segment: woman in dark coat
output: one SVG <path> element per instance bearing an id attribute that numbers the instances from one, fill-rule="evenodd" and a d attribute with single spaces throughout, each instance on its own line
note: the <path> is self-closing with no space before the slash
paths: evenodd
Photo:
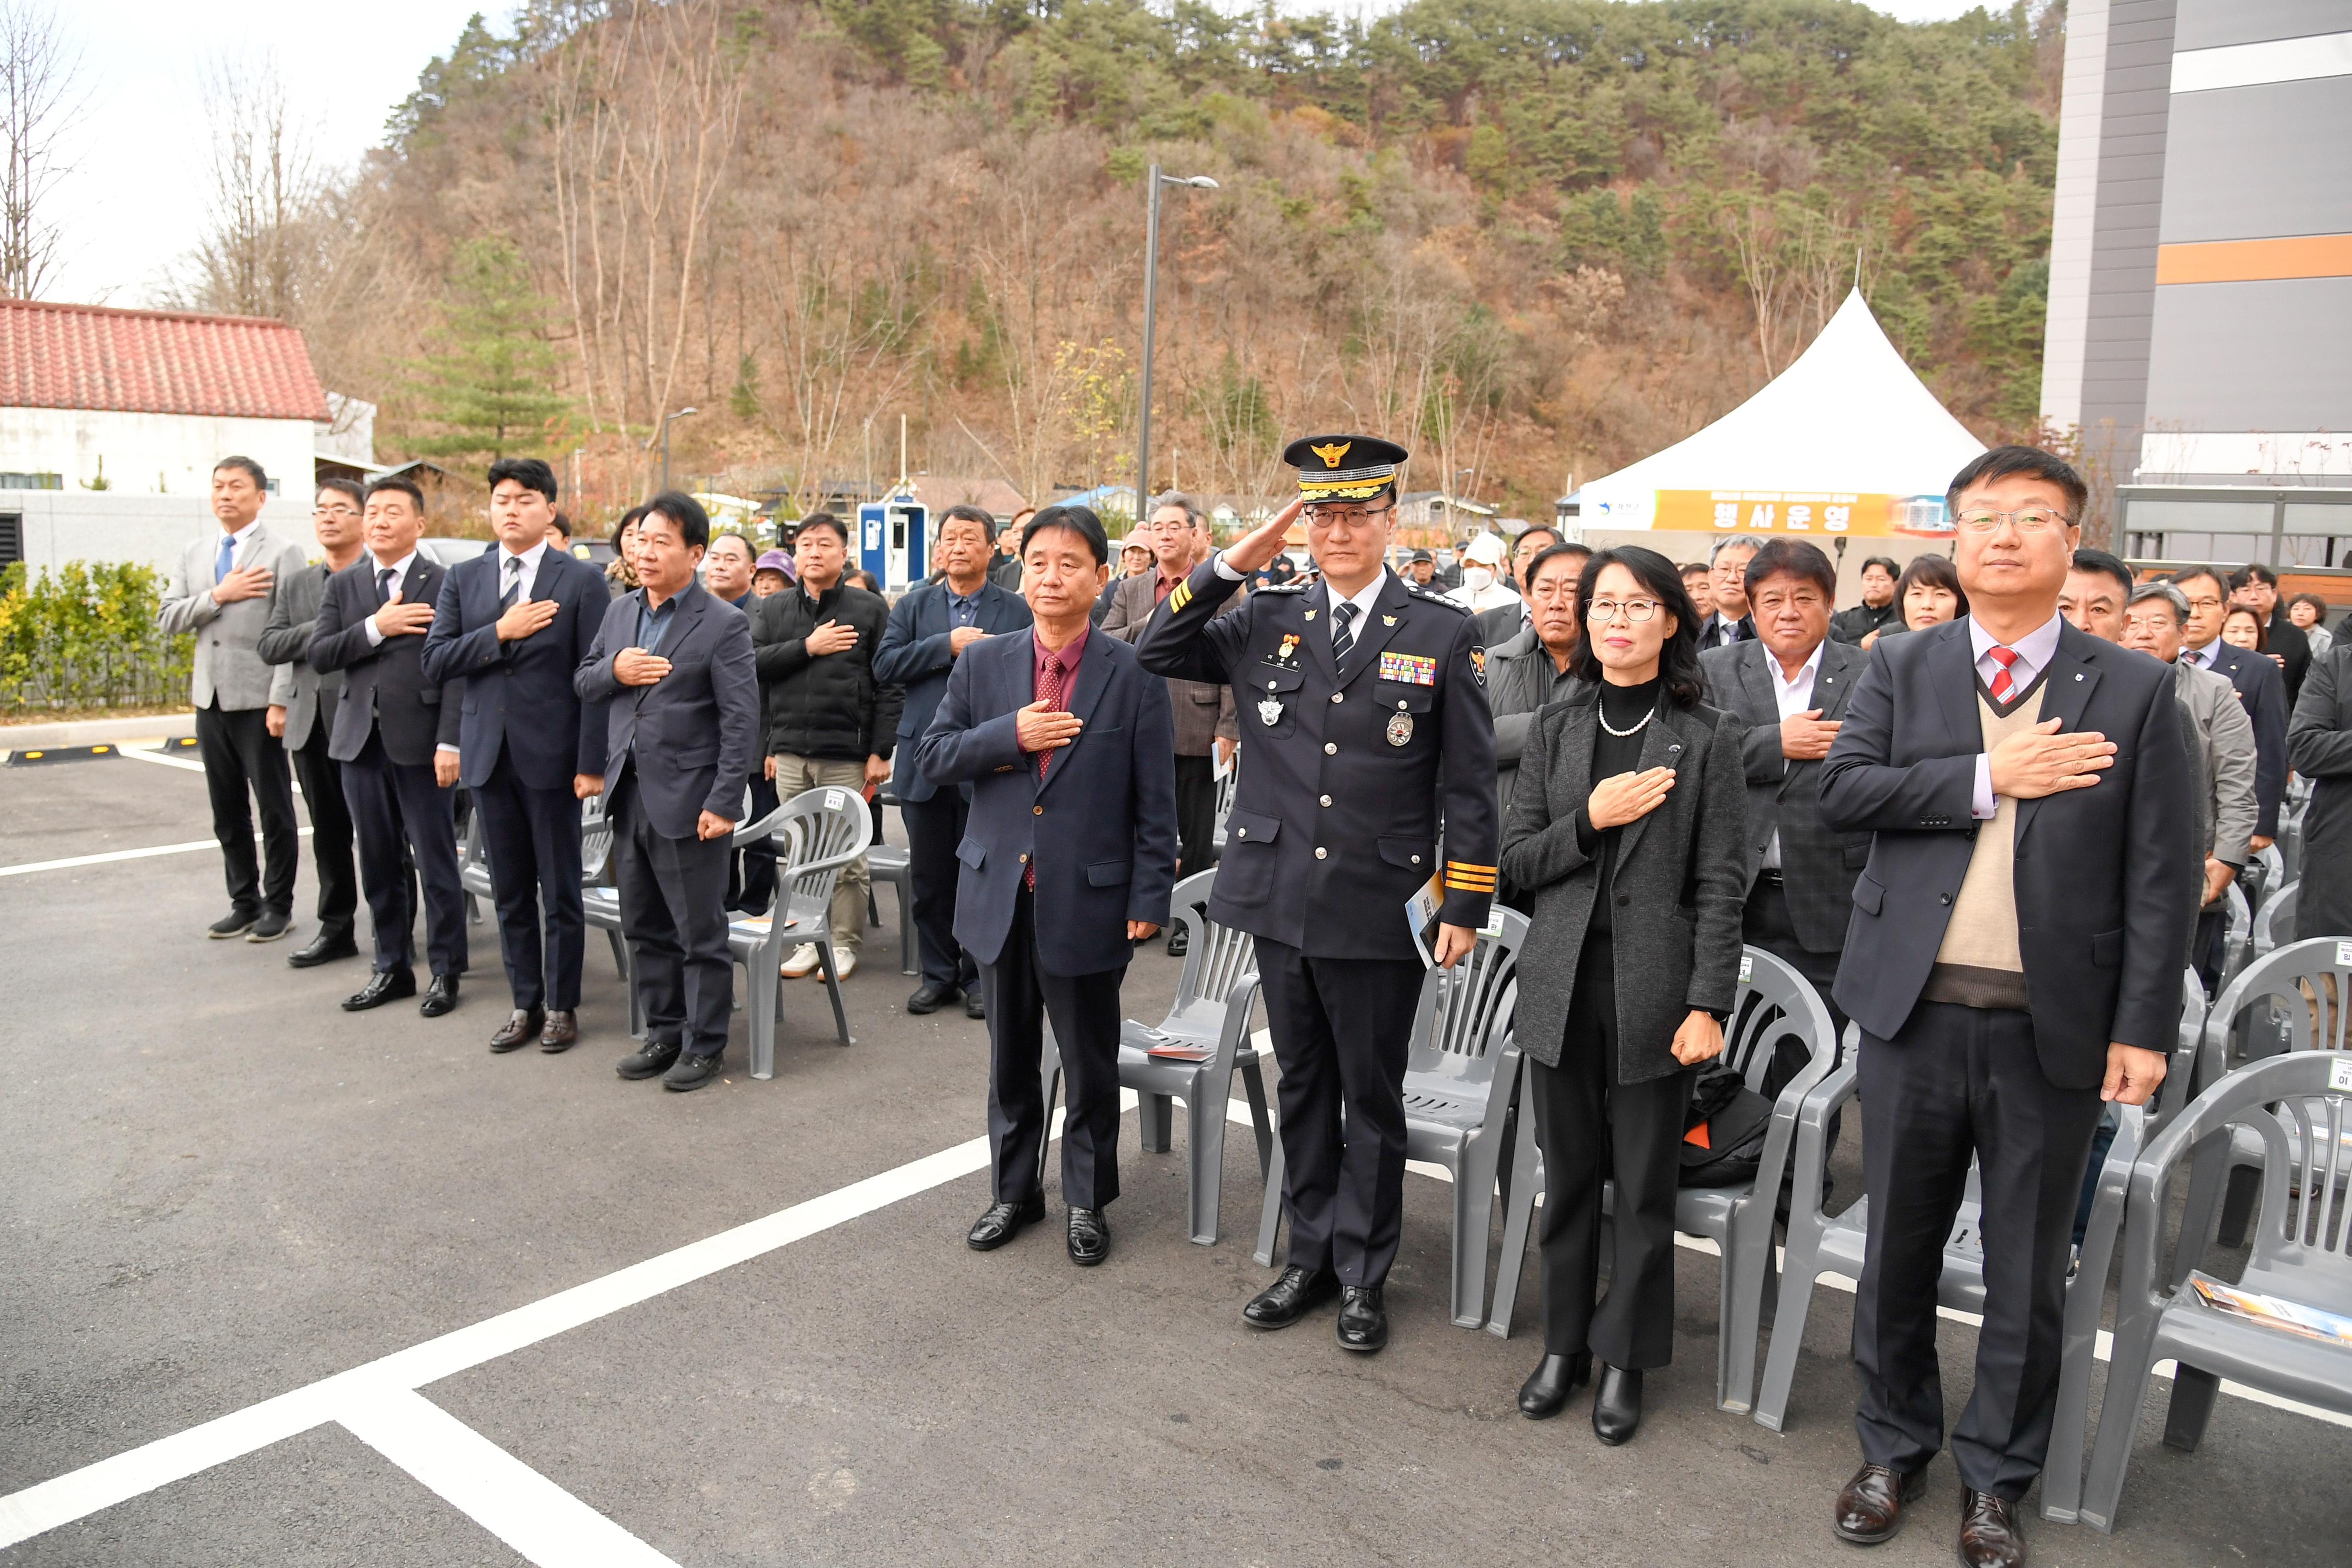
<path id="1" fill-rule="evenodd" d="M 1517 1043 L 1530 1064 L 1528 1088 L 1548 1173 L 1540 1239 L 1545 1357 L 1519 1392 L 1522 1413 L 1538 1420 L 1555 1415 L 1601 1358 L 1591 1423 L 1604 1444 L 1628 1441 L 1640 1421 L 1642 1373 L 1671 1360 L 1674 1207 L 1691 1069 L 1723 1050 L 1721 1023 L 1735 1002 L 1740 953 L 1745 791 L 1738 721 L 1703 703 L 1696 614 L 1672 562 L 1648 549 L 1629 546 L 1596 554 L 1579 583 L 1577 672 L 1592 683 L 1541 710 L 1530 726 L 1503 838 L 1501 875 L 1532 901 L 1530 932 L 1517 965 Z M 1596 1304 L 1602 1182 L 1616 1181 L 1610 1292 Z"/>

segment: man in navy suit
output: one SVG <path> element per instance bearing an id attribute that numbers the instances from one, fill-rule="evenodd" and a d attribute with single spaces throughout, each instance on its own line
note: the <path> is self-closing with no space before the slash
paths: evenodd
<path id="1" fill-rule="evenodd" d="M 760 739 L 760 700 L 748 620 L 702 588 L 695 574 L 710 538 L 708 515 L 691 497 L 669 490 L 653 498 L 637 525 L 633 558 L 641 587 L 610 603 L 593 642 L 573 676 L 580 701 L 606 707 L 606 742 L 600 773 L 582 783 L 589 795 L 607 788 L 623 924 L 647 1033 L 644 1047 L 617 1064 L 619 1076 L 635 1080 L 662 1074 L 665 1089 L 698 1089 L 717 1075 L 733 1005 L 724 903 L 734 830 Z"/>
<path id="2" fill-rule="evenodd" d="M 990 1117 L 994 1198 L 966 1237 L 975 1250 L 998 1247 L 1045 1212 L 1039 1169 L 1046 1126 L 1040 1072 L 1044 1019 L 1050 1015 L 1068 1089 L 1062 1167 L 1069 1257 L 1083 1267 L 1100 1263 L 1108 1247 L 1103 1207 L 1118 1196 L 1119 990 L 1133 942 L 1150 937 L 1167 921 L 1177 853 L 1171 712 L 1164 680 L 1146 673 L 1129 646 L 1092 631 L 1089 613 L 1108 577 L 1108 542 L 1097 517 L 1085 507 L 1052 507 L 1037 513 L 1022 532 L 1023 591 L 1035 619 L 1030 635 L 986 638 L 965 647 L 919 749 L 919 770 L 936 788 L 972 784 L 953 934 L 982 966 L 992 1046 Z"/>
<path id="3" fill-rule="evenodd" d="M 1949 487 L 1968 617 L 1877 643 L 1820 773 L 1819 816 L 1831 833 L 1870 832 L 1834 999 L 1862 1029 L 1858 1063 L 1869 1232 L 1854 1309 L 1853 1353 L 1861 1388 L 1856 1425 L 1864 1463 L 1835 1501 L 1833 1529 L 1857 1545 L 1889 1540 L 1945 1436 L 1936 1346 L 1943 1247 L 1975 1160 L 1980 1172 L 1985 1302 L 1970 1401 L 1949 1435 L 1962 1490 L 1958 1556 L 1972 1568 L 2019 1568 L 2025 1557 L 2018 1508 L 2045 1460 L 2056 1405 L 2068 1249 L 2089 1148 L 2106 1103 L 2144 1104 L 2166 1074 L 2196 890 L 2180 868 L 2194 837 L 2189 773 L 2171 671 L 2155 660 L 2078 631 L 2059 615 L 2087 489 L 2070 466 L 2034 448 L 2000 447 L 1969 463 Z"/>
<path id="4" fill-rule="evenodd" d="M 460 775 L 479 812 L 514 1009 L 488 1043 L 493 1053 L 511 1052 L 536 1038 L 544 1053 L 561 1052 L 575 1042 L 584 938 L 580 803 L 604 765 L 604 705 L 582 706 L 572 679 L 602 623 L 611 595 L 601 572 L 550 543 L 558 487 L 550 465 L 536 458 L 505 458 L 490 466 L 490 520 L 499 545 L 449 570 L 421 657 L 425 676 L 440 683 L 465 681 L 459 741 Z"/>
<path id="5" fill-rule="evenodd" d="M 364 504 L 365 554 L 327 583 L 308 658 L 320 673 L 343 672 L 328 754 L 338 763 L 359 847 L 361 879 L 374 930 L 374 972 L 368 984 L 341 1005 L 355 1012 L 415 994 L 408 859 L 412 858 L 423 889 L 432 980 L 419 1009 L 427 1017 L 452 1012 L 468 957 L 451 793 L 459 773 L 459 716 L 450 692 L 423 671 L 421 650 L 446 572 L 417 550 L 424 513 L 422 491 L 409 479 L 393 477 L 371 485 Z"/>
<path id="6" fill-rule="evenodd" d="M 2278 663 L 2266 655 L 2230 645 L 2219 636 L 2229 610 L 2230 589 L 2218 569 L 2200 566 L 2181 570 L 2170 579 L 2188 598 L 2191 613 L 2184 626 L 2183 660 L 2228 678 L 2237 689 L 2255 732 L 2257 824 L 2248 847 L 2256 850 L 2271 846 L 2277 835 L 2277 820 L 2288 773 L 2286 738 L 2288 705 L 2285 684 Z"/>
<path id="7" fill-rule="evenodd" d="M 943 512 L 932 551 L 944 574 L 908 592 L 894 606 L 872 664 L 877 682 L 904 688 L 892 784 L 908 838 L 913 910 L 920 951 L 921 984 L 906 1002 L 908 1013 L 929 1014 L 962 997 L 969 1016 L 986 1016 L 976 963 L 954 938 L 953 922 L 959 879 L 957 849 L 965 834 L 969 793 L 961 786 L 940 788 L 923 776 L 915 761 L 919 741 L 931 722 L 961 653 L 982 637 L 1030 626 L 1033 614 L 1020 595 L 991 582 L 987 573 L 997 532 L 992 516 L 976 506 L 959 504 Z"/>

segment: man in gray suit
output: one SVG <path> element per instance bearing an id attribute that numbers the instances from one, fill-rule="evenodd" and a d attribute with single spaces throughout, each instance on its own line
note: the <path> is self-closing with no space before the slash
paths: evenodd
<path id="1" fill-rule="evenodd" d="M 1215 860 L 1216 754 L 1230 759 L 1238 742 L 1231 688 L 1223 684 L 1171 679 L 1167 684 L 1173 717 L 1180 877 L 1208 868 Z M 1139 639 L 1154 611 L 1211 551 L 1211 541 L 1202 513 L 1189 494 L 1171 490 L 1156 500 L 1144 524 L 1131 537 L 1147 542 L 1154 556 L 1154 570 L 1118 580 L 1100 628 L 1106 635 L 1131 645 Z M 1181 955 L 1184 950 L 1185 927 L 1173 923 L 1168 940 L 1168 952 Z M 1238 608 L 1243 600 L 1236 595 L 1220 614 Z"/>
<path id="2" fill-rule="evenodd" d="M 312 526 L 326 557 L 321 564 L 306 563 L 277 579 L 270 593 L 269 623 L 257 642 L 261 658 L 276 668 L 265 722 L 291 759 L 312 824 L 312 858 L 319 886 L 318 931 L 310 942 L 289 954 L 289 965 L 300 969 L 357 955 L 354 930 L 358 889 L 352 857 L 353 828 L 342 791 L 339 766 L 328 752 L 342 679 L 341 670 L 321 673 L 310 663 L 309 651 L 327 580 L 355 563 L 362 551 L 364 491 L 355 480 L 332 477 L 320 482 L 316 494 Z"/>
<path id="3" fill-rule="evenodd" d="M 1853 887 L 1869 855 L 1869 834 L 1832 832 L 1822 820 L 1819 807 L 1820 771 L 1869 655 L 1828 637 L 1837 578 L 1828 556 L 1808 542 L 1773 537 L 1747 563 L 1743 583 L 1755 636 L 1708 649 L 1700 655 L 1712 704 L 1736 715 L 1746 727 L 1742 748 L 1748 802 L 1744 941 L 1789 962 L 1816 987 L 1842 1032 L 1844 1020 L 1830 998 L 1853 910 Z"/>
<path id="4" fill-rule="evenodd" d="M 165 634 L 194 634 L 192 688 L 200 757 L 205 772 L 215 835 L 221 846 L 231 910 L 206 931 L 214 940 L 274 941 L 291 931 L 290 908 L 299 862 L 299 837 L 286 753 L 264 721 L 275 673 L 258 654 L 257 643 L 269 620 L 272 584 L 304 565 L 301 546 L 274 534 L 258 520 L 268 491 L 262 466 L 247 457 L 228 457 L 212 473 L 211 507 L 222 532 L 187 546 L 162 601 L 157 622 Z M 264 857 L 257 866 L 248 789 L 259 808 Z"/>

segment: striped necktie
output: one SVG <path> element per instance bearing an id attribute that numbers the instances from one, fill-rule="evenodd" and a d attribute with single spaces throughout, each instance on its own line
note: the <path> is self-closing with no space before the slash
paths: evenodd
<path id="1" fill-rule="evenodd" d="M 1343 600 L 1332 609 L 1338 628 L 1331 645 L 1335 667 L 1343 668 L 1355 642 L 1352 626 L 1360 608 L 1352 600 Z"/>
<path id="2" fill-rule="evenodd" d="M 2000 667 L 1995 673 L 1988 686 L 1993 699 L 1997 703 L 2007 704 L 2014 687 L 2011 668 L 2020 656 L 2017 649 L 1997 645 L 1987 649 L 1987 655 Z"/>

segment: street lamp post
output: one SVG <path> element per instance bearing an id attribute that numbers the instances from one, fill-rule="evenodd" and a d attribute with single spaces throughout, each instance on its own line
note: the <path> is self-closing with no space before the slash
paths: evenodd
<path id="1" fill-rule="evenodd" d="M 1218 189 L 1217 182 L 1207 176 L 1177 177 L 1163 174 L 1158 163 L 1150 166 L 1148 183 L 1147 250 L 1140 375 L 1140 411 L 1135 522 L 1142 523 L 1149 499 L 1151 390 L 1156 300 L 1156 279 L 1160 187 L 1163 184 L 1210 190 Z"/>
<path id="2" fill-rule="evenodd" d="M 677 420 L 699 414 L 697 407 L 687 407 L 667 415 L 663 420 L 661 429 L 661 457 L 659 490 L 667 490 L 669 487 L 669 426 Z"/>

